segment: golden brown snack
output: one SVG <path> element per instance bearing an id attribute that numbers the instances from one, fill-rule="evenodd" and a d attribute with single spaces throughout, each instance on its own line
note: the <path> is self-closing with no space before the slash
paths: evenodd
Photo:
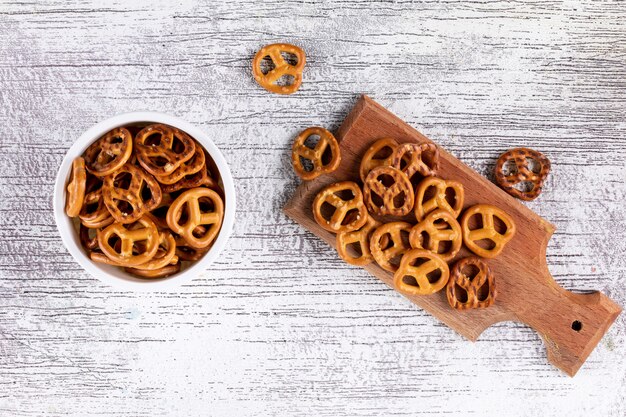
<path id="1" fill-rule="evenodd" d="M 323 174 L 330 173 L 337 169 L 341 161 L 340 149 L 337 141 L 330 131 L 320 127 L 310 127 L 299 134 L 294 141 L 292 148 L 292 161 L 294 172 L 304 180 L 311 180 Z M 314 134 L 320 137 L 314 149 L 310 148 L 305 145 L 305 141 Z M 310 171 L 306 169 L 305 165 L 302 163 L 302 159 L 307 160 L 312 167 Z"/>
<path id="2" fill-rule="evenodd" d="M 253 60 L 252 67 L 253 75 L 258 84 L 267 90 L 274 93 L 281 94 L 292 94 L 298 90 L 302 82 L 302 74 L 306 61 L 306 57 L 304 51 L 300 48 L 296 46 L 288 44 L 272 44 L 264 47 L 258 51 Z M 262 72 L 261 63 L 266 56 L 270 57 L 273 64 L 275 67 L 266 73 Z M 278 85 L 277 81 L 286 75 L 294 78 L 290 85 Z M 282 53 L 286 53 L 293 54 L 297 60 L 296 64 L 292 65 L 283 57 Z"/>
<path id="3" fill-rule="evenodd" d="M 368 148 L 361 160 L 359 170 L 360 180 L 364 183 L 369 172 L 373 169 L 380 166 L 391 166 L 392 162 L 392 156 L 394 151 L 398 145 L 397 141 L 391 138 L 383 138 L 378 140 Z"/>
<path id="4" fill-rule="evenodd" d="M 430 176 L 423 179 L 418 185 L 416 192 L 414 210 L 417 221 L 423 220 L 426 215 L 438 208 L 443 209 L 453 214 L 456 219 L 459 216 L 464 204 L 464 189 L 461 183 L 451 180 L 444 180 L 434 176 Z"/>
<path id="5" fill-rule="evenodd" d="M 175 184 L 187 176 L 192 175 L 200 171 L 206 172 L 205 163 L 205 154 L 200 145 L 194 142 L 195 150 L 193 155 L 189 160 L 182 162 L 178 168 L 171 173 L 163 176 L 155 176 L 155 177 L 159 183 L 169 185 Z"/>
<path id="6" fill-rule="evenodd" d="M 515 234 L 516 230 L 513 219 L 505 212 L 497 207 L 486 204 L 478 204 L 467 209 L 463 215 L 461 221 L 461 225 L 463 233 L 463 241 L 468 248 L 477 255 L 486 258 L 494 258 L 502 251 L 507 242 L 511 240 Z M 472 225 L 471 222 L 476 215 L 480 220 L 478 225 Z"/>
<path id="7" fill-rule="evenodd" d="M 516 148 L 503 153 L 499 158 L 495 167 L 495 175 L 496 181 L 501 188 L 511 195 L 520 199 L 528 201 L 533 200 L 538 197 L 542 190 L 543 184 L 549 173 L 551 166 L 550 162 L 546 156 L 539 152 L 528 148 Z M 533 187 L 527 190 L 518 189 L 514 187 L 521 183 L 526 183 Z M 505 164 L 512 163 L 515 167 L 509 172 L 505 173 Z M 536 169 L 533 170 L 528 160 L 531 160 L 535 162 Z"/>
<path id="8" fill-rule="evenodd" d="M 153 258 L 145 263 L 137 266 L 136 269 L 149 270 L 157 270 L 171 264 L 175 264 L 178 262 L 178 258 L 175 253 L 176 251 L 176 246 L 175 239 L 169 231 L 163 231 L 159 233 L 159 246 Z"/>
<path id="9" fill-rule="evenodd" d="M 79 215 L 83 205 L 85 196 L 87 174 L 86 174 L 84 158 L 80 157 L 74 159 L 70 173 L 70 178 L 66 190 L 66 204 L 65 208 L 66 214 L 70 217 L 76 217 Z"/>
<path id="10" fill-rule="evenodd" d="M 86 168 L 90 173 L 99 177 L 103 177 L 114 172 L 125 164 L 129 160 L 133 148 L 132 135 L 126 128 L 116 128 L 110 131 L 89 146 L 84 153 L 84 156 Z"/>
<path id="11" fill-rule="evenodd" d="M 476 257 L 469 257 L 458 260 L 452 268 L 450 274 L 450 278 L 447 284 L 447 298 L 451 307 L 459 310 L 490 307 L 494 302 L 497 295 L 495 279 L 488 266 L 484 261 Z"/>
<path id="12" fill-rule="evenodd" d="M 180 260 L 187 261 L 196 261 L 203 257 L 208 251 L 210 247 L 200 249 L 191 247 L 182 236 L 175 237 L 176 247 L 176 254 Z M 203 230 L 202 233 L 206 233 Z M 203 227 L 202 225 L 198 227 Z"/>
<path id="13" fill-rule="evenodd" d="M 120 223 L 114 223 L 104 229 L 97 232 L 99 246 L 103 253 L 112 261 L 123 266 L 136 266 L 147 262 L 153 258 L 157 251 L 159 246 L 159 233 L 155 224 L 147 217 L 143 217 L 135 223 L 128 225 Z M 120 244 L 118 248 L 110 243 L 113 238 L 119 238 Z"/>
<path id="14" fill-rule="evenodd" d="M 151 174 L 157 176 L 164 176 L 172 173 L 183 163 L 192 158 L 195 152 L 195 142 L 190 136 L 176 128 L 162 124 L 152 124 L 142 129 L 135 137 L 134 142 L 135 154 L 142 167 Z"/>
<path id="15" fill-rule="evenodd" d="M 408 237 L 412 226 L 409 222 L 391 222 L 383 225 L 375 229 L 370 238 L 370 250 L 374 259 L 380 267 L 388 271 L 395 272 L 398 268 L 397 262 L 402 255 L 407 251 L 411 249 Z"/>
<path id="16" fill-rule="evenodd" d="M 216 237 L 221 227 L 224 214 L 224 205 L 220 196 L 214 191 L 210 189 L 202 187 L 198 187 L 184 192 L 174 200 L 167 213 L 167 222 L 171 230 L 175 233 L 183 237 L 189 246 L 200 249 L 208 247 Z M 197 229 L 198 226 L 204 226 L 204 233 L 200 233 L 201 229 Z"/>
<path id="17" fill-rule="evenodd" d="M 422 249 L 411 249 L 404 254 L 399 267 L 394 276 L 394 286 L 399 292 L 409 295 L 427 295 L 432 294 L 442 289 L 448 281 L 449 277 L 449 268 L 446 262 L 439 256 L 429 251 Z"/>
<path id="18" fill-rule="evenodd" d="M 439 163 L 439 151 L 436 145 L 432 143 L 424 143 L 420 144 L 412 143 L 405 143 L 397 146 L 392 156 L 392 167 L 401 170 L 413 183 L 415 180 L 414 175 L 419 174 L 424 177 L 436 175 Z"/>
<path id="19" fill-rule="evenodd" d="M 412 247 L 418 249 L 426 249 L 438 255 L 446 262 L 452 260 L 457 254 L 461 248 L 463 241 L 461 228 L 459 224 L 451 213 L 442 209 L 437 209 L 430 213 L 420 222 L 411 229 L 409 239 Z"/>
<path id="20" fill-rule="evenodd" d="M 102 195 L 102 187 L 103 183 L 101 178 L 90 175 L 87 179 L 86 192 L 83 205 L 79 216 L 82 225 L 88 228 L 100 228 L 105 227 L 114 222 L 114 220 L 104 202 L 104 199 Z"/>
<path id="21" fill-rule="evenodd" d="M 373 262 L 373 257 L 369 247 L 371 234 L 375 229 L 383 224 L 368 215 L 367 220 L 364 226 L 357 230 L 345 232 L 339 232 L 336 237 L 336 241 L 337 251 L 340 257 L 352 265 L 363 266 Z M 359 248 L 358 250 L 352 250 L 348 248 L 354 244 L 358 244 Z M 356 252 L 356 256 L 354 256 L 349 252 Z"/>
<path id="22" fill-rule="evenodd" d="M 363 190 L 364 200 L 370 212 L 381 216 L 385 215 L 402 216 L 408 214 L 412 209 L 415 201 L 413 188 L 407 176 L 401 171 L 389 166 L 380 166 L 371 170 L 366 178 Z"/>
<path id="23" fill-rule="evenodd" d="M 91 251 L 98 248 L 97 234 L 95 229 L 91 229 L 85 226 L 81 223 L 79 227 L 79 235 L 80 241 L 82 245 L 86 250 Z"/>
<path id="24" fill-rule="evenodd" d="M 346 181 L 332 184 L 321 190 L 316 196 L 313 202 L 312 209 L 313 214 L 316 221 L 320 226 L 326 230 L 336 233 L 356 230 L 363 226 L 367 221 L 368 215 L 367 210 L 363 202 L 363 197 L 359 187 L 355 182 Z M 325 206 L 332 210 L 332 212 L 325 211 Z"/>
<path id="25" fill-rule="evenodd" d="M 142 269 L 134 267 L 126 267 L 125 271 L 142 278 L 161 278 L 169 276 L 175 274 L 179 272 L 181 268 L 180 262 L 171 265 L 167 265 L 161 268 L 153 270 Z"/>

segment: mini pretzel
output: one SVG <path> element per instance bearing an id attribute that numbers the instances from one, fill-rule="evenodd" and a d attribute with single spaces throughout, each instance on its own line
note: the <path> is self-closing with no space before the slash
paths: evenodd
<path id="1" fill-rule="evenodd" d="M 409 179 L 413 180 L 414 175 L 419 173 L 423 176 L 430 176 L 435 175 L 438 169 L 439 161 L 439 151 L 436 145 L 432 143 L 424 143 L 420 144 L 412 143 L 405 143 L 398 146 L 395 150 L 392 156 L 392 166 L 404 172 Z"/>
<path id="2" fill-rule="evenodd" d="M 367 221 L 368 215 L 367 210 L 363 202 L 363 197 L 359 187 L 355 182 L 346 181 L 332 184 L 320 191 L 316 196 L 313 202 L 312 211 L 316 222 L 324 229 L 335 233 L 353 231 L 362 227 Z M 325 203 L 333 207 L 334 211 L 327 220 L 324 213 L 322 213 L 322 208 Z M 339 194 L 351 192 L 352 197 L 345 201 Z"/>
<path id="3" fill-rule="evenodd" d="M 461 225 L 463 233 L 463 241 L 468 248 L 477 255 L 487 258 L 494 258 L 502 251 L 507 242 L 512 239 L 516 231 L 514 221 L 507 213 L 495 206 L 484 204 L 479 204 L 469 208 L 463 215 L 461 221 Z M 477 214 L 481 215 L 482 227 L 471 230 L 469 223 L 470 219 Z M 506 231 L 502 233 L 495 229 L 494 218 L 498 218 L 506 227 Z M 479 246 L 476 242 L 486 240 L 490 241 L 494 246 L 490 249 Z"/>
<path id="4" fill-rule="evenodd" d="M 159 183 L 171 185 L 176 183 L 185 177 L 196 173 L 200 171 L 205 171 L 205 155 L 203 149 L 195 142 L 195 151 L 193 157 L 182 163 L 176 170 L 169 174 L 162 176 L 155 176 L 155 177 Z"/>
<path id="5" fill-rule="evenodd" d="M 130 164 L 126 164 L 113 174 L 105 177 L 102 189 L 105 204 L 113 217 L 117 222 L 126 224 L 136 221 L 146 213 L 156 208 L 160 202 L 162 198 L 161 188 L 155 179 L 141 168 Z M 144 189 L 149 189 L 150 194 L 148 199 L 144 199 Z M 118 179 L 126 182 L 130 179 L 128 185 L 118 183 Z M 127 178 L 124 178 L 124 174 L 127 174 Z"/>
<path id="6" fill-rule="evenodd" d="M 437 209 L 429 214 L 420 222 L 411 229 L 409 239 L 412 247 L 425 249 L 439 255 L 446 262 L 454 258 L 461 248 L 463 240 L 461 227 L 451 213 L 442 209 Z M 443 242 L 450 242 L 450 248 L 442 252 L 440 245 Z M 424 234 L 427 235 L 427 242 L 424 242 Z"/>
<path id="7" fill-rule="evenodd" d="M 176 245 L 175 240 L 171 233 L 167 231 L 159 232 L 159 246 L 153 258 L 145 263 L 144 263 L 136 267 L 139 269 L 146 270 L 155 270 L 160 269 L 170 264 L 175 264 L 178 262 L 178 258 L 175 253 L 176 251 Z"/>
<path id="8" fill-rule="evenodd" d="M 381 166 L 371 170 L 366 178 L 363 189 L 364 199 L 370 212 L 379 215 L 387 215 L 402 216 L 408 214 L 413 207 L 414 201 L 414 193 L 413 188 L 407 176 L 401 171 L 389 166 Z M 402 206 L 396 207 L 396 199 L 403 194 Z M 394 182 L 389 185 L 384 182 L 389 176 Z M 379 201 L 374 200 L 376 195 Z"/>
<path id="9" fill-rule="evenodd" d="M 526 148 L 516 148 L 503 153 L 498 160 L 495 169 L 495 177 L 498 185 L 511 195 L 520 199 L 528 201 L 533 200 L 538 197 L 542 190 L 543 184 L 549 173 L 551 166 L 550 161 L 541 152 Z M 532 184 L 532 189 L 525 192 L 514 187 L 521 182 L 526 182 Z M 504 171 L 504 165 L 512 160 L 516 167 L 507 176 Z M 539 172 L 535 173 L 530 167 L 527 158 L 532 159 L 540 166 Z"/>
<path id="10" fill-rule="evenodd" d="M 69 182 L 66 189 L 67 193 L 66 196 L 66 204 L 65 208 L 66 214 L 70 217 L 76 217 L 79 215 L 83 205 L 85 195 L 86 183 L 86 178 L 85 161 L 81 156 L 73 160 Z"/>
<path id="11" fill-rule="evenodd" d="M 180 262 L 173 265 L 168 265 L 161 268 L 155 270 L 151 270 L 129 267 L 125 268 L 125 271 L 140 277 L 145 278 L 161 278 L 169 276 L 175 274 L 179 272 L 181 268 Z"/>
<path id="12" fill-rule="evenodd" d="M 128 266 L 135 266 L 143 264 L 147 262 L 153 258 L 157 251 L 159 246 L 159 233 L 155 224 L 148 217 L 143 217 L 134 224 L 127 225 L 120 223 L 114 223 L 104 229 L 97 232 L 99 246 L 103 253 L 111 260 L 119 265 Z M 119 238 L 121 246 L 118 250 L 110 245 L 110 239 L 115 237 Z M 139 247 L 138 242 L 146 242 Z"/>
<path id="13" fill-rule="evenodd" d="M 274 93 L 281 94 L 292 94 L 298 90 L 302 82 L 302 72 L 306 62 L 305 54 L 303 50 L 296 46 L 288 44 L 272 44 L 264 47 L 258 51 L 253 60 L 253 75 L 258 84 L 267 90 Z M 266 56 L 270 57 L 274 65 L 273 69 L 264 74 L 261 68 L 261 62 Z M 296 65 L 289 64 L 282 55 L 281 51 L 295 55 L 298 61 Z M 278 85 L 276 82 L 285 75 L 292 76 L 293 80 L 292 84 L 287 86 Z"/>
<path id="14" fill-rule="evenodd" d="M 411 248 L 408 243 L 408 239 L 403 239 L 402 233 L 409 235 L 412 224 L 405 222 L 392 222 L 384 224 L 376 229 L 371 235 L 369 248 L 374 259 L 380 267 L 388 271 L 394 272 L 398 269 L 397 265 L 392 264 L 392 261 L 403 254 Z"/>
<path id="15" fill-rule="evenodd" d="M 138 161 L 144 169 L 154 176 L 164 176 L 172 173 L 183 163 L 192 158 L 195 151 L 195 143 L 191 137 L 185 133 L 173 127 L 162 124 L 153 124 L 144 128 L 135 136 L 134 145 Z"/>
<path id="16" fill-rule="evenodd" d="M 427 214 L 439 208 L 447 211 L 453 214 L 455 219 L 459 216 L 464 204 L 464 189 L 461 183 L 450 180 L 444 180 L 437 177 L 431 176 L 423 179 L 419 184 L 416 191 L 414 209 L 416 218 L 418 222 L 424 219 Z M 454 194 L 453 203 L 448 202 L 447 195 L 447 190 L 452 190 Z M 435 193 L 429 197 L 431 190 Z"/>
<path id="17" fill-rule="evenodd" d="M 195 188 L 203 185 L 212 189 L 222 196 L 224 195 L 216 179 L 212 177 L 209 167 L 210 157 L 205 153 L 205 167 L 197 172 L 183 177 L 174 184 L 162 184 L 161 188 L 164 193 L 171 193 L 182 189 Z"/>
<path id="18" fill-rule="evenodd" d="M 371 235 L 374 229 L 382 225 L 380 222 L 368 215 L 367 217 L 367 221 L 364 226 L 357 230 L 348 232 L 341 232 L 337 234 L 336 241 L 337 251 L 340 257 L 347 262 L 353 265 L 362 266 L 369 264 L 374 260 L 369 247 Z M 358 256 L 353 256 L 349 253 L 348 246 L 355 243 L 359 243 L 360 255 L 357 253 Z"/>
<path id="19" fill-rule="evenodd" d="M 81 221 L 81 224 L 89 228 L 101 228 L 110 225 L 114 220 L 104 202 L 104 199 L 102 195 L 102 180 L 94 176 L 91 176 L 87 178 L 86 193 L 79 217 Z"/>
<path id="20" fill-rule="evenodd" d="M 411 249 L 404 254 L 401 260 L 400 266 L 394 275 L 394 286 L 399 292 L 410 295 L 427 295 L 432 294 L 442 289 L 448 281 L 449 277 L 449 268 L 446 262 L 439 256 L 433 253 L 423 249 Z"/>
<path id="21" fill-rule="evenodd" d="M 167 213 L 167 222 L 172 231 L 182 236 L 189 245 L 195 248 L 205 248 L 209 246 L 216 237 L 221 227 L 224 213 L 224 205 L 220 196 L 214 191 L 208 188 L 198 187 L 184 192 L 172 203 Z M 201 205 L 201 200 L 210 202 L 211 207 L 205 213 Z M 200 229 L 196 229 L 200 225 L 205 226 L 204 233 L 199 233 Z M 186 219 L 181 222 L 184 213 Z"/>
<path id="22" fill-rule="evenodd" d="M 340 149 L 337 141 L 330 131 L 320 127 L 312 127 L 305 130 L 298 135 L 295 140 L 292 147 L 292 161 L 294 172 L 304 180 L 311 180 L 323 174 L 330 173 L 337 169 L 341 161 Z M 319 140 L 313 150 L 305 145 L 305 140 L 314 135 L 319 135 Z M 313 166 L 312 170 L 307 171 L 302 163 L 301 158 L 309 161 Z M 328 149 L 330 152 L 330 160 L 326 161 L 324 157 Z"/>
<path id="23" fill-rule="evenodd" d="M 452 268 L 450 278 L 447 284 L 447 298 L 451 307 L 461 310 L 488 307 L 494 303 L 497 293 L 495 283 L 495 278 L 487 264 L 479 258 L 475 257 L 469 257 L 458 260 Z M 470 276 L 462 271 L 468 266 L 474 266 L 478 271 L 474 276 Z"/>
<path id="24" fill-rule="evenodd" d="M 85 164 L 88 171 L 94 175 L 101 177 L 111 174 L 121 167 L 127 162 L 131 155 L 133 145 L 132 140 L 132 134 L 124 127 L 111 130 L 102 137 L 90 145 L 84 153 Z"/>
<path id="25" fill-rule="evenodd" d="M 378 140 L 372 145 L 368 149 L 361 160 L 359 170 L 359 174 L 362 182 L 364 183 L 369 172 L 373 169 L 380 166 L 390 166 L 392 163 L 392 154 L 398 145 L 397 141 L 391 138 L 383 138 Z M 385 150 L 389 151 L 388 156 L 376 158 L 376 156 Z"/>

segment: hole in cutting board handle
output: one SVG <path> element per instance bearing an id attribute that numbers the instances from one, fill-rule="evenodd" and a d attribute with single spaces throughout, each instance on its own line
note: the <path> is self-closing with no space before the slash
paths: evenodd
<path id="1" fill-rule="evenodd" d="M 581 321 L 576 320 L 574 322 L 573 320 L 571 327 L 574 331 L 579 332 L 581 331 L 583 326 Z"/>

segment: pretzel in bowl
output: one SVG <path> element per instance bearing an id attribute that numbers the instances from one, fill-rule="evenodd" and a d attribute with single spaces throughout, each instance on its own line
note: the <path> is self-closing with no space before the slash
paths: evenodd
<path id="1" fill-rule="evenodd" d="M 304 51 L 300 48 L 296 46 L 288 44 L 272 44 L 264 47 L 258 51 L 253 60 L 252 68 L 254 78 L 260 86 L 271 92 L 279 94 L 292 94 L 298 90 L 302 82 L 302 74 L 306 61 L 306 57 Z M 274 66 L 275 67 L 264 74 L 261 65 L 263 58 L 269 56 Z M 291 54 L 295 56 L 298 62 L 294 65 L 290 64 L 283 56 L 283 53 Z M 283 76 L 290 76 L 293 80 L 290 85 L 280 85 L 277 83 Z"/>
<path id="2" fill-rule="evenodd" d="M 398 268 L 397 262 L 402 255 L 407 251 L 411 249 L 408 237 L 412 226 L 409 222 L 391 222 L 383 225 L 375 229 L 371 236 L 369 245 L 372 256 L 381 268 L 394 273 Z"/>
<path id="3" fill-rule="evenodd" d="M 370 238 L 373 231 L 382 224 L 368 214 L 366 223 L 359 230 L 339 232 L 336 237 L 336 241 L 337 251 L 340 257 L 347 262 L 353 265 L 362 266 L 369 264 L 374 260 L 370 250 Z M 358 249 L 350 249 L 351 245 L 358 245 Z M 352 253 L 357 254 L 354 257 Z"/>
<path id="4" fill-rule="evenodd" d="M 174 172 L 183 163 L 192 158 L 195 152 L 195 142 L 190 136 L 176 128 L 162 124 L 154 124 L 147 126 L 137 133 L 134 140 L 135 153 L 138 161 L 144 169 L 154 176 L 165 176 Z"/>
<path id="5" fill-rule="evenodd" d="M 403 216 L 409 213 L 413 207 L 414 203 L 414 194 L 413 187 L 407 176 L 401 171 L 389 166 L 380 166 L 371 170 L 366 178 L 363 189 L 364 199 L 369 210 L 373 213 L 379 215 L 384 215 Z"/>
<path id="6" fill-rule="evenodd" d="M 128 225 L 120 223 L 114 223 L 103 229 L 97 231 L 98 243 L 101 250 L 110 260 L 121 266 L 137 266 L 145 263 L 149 261 L 154 257 L 159 247 L 159 233 L 155 224 L 147 217 L 142 217 L 135 223 Z M 111 240 L 116 238 L 120 240 L 120 245 L 111 244 Z"/>
<path id="7" fill-rule="evenodd" d="M 437 209 L 442 209 L 448 211 L 456 218 L 460 215 L 464 202 L 464 189 L 461 183 L 451 180 L 445 180 L 434 176 L 430 176 L 425 178 L 419 183 L 416 191 L 414 208 L 415 216 L 418 222 L 424 219 L 427 214 Z"/>
<path id="8" fill-rule="evenodd" d="M 102 193 L 103 180 L 99 178 L 91 175 L 87 177 L 86 189 L 86 193 L 82 207 L 79 216 L 82 225 L 88 228 L 93 228 L 95 229 L 105 227 L 114 222 L 114 220 L 106 206 L 104 200 Z"/>
<path id="9" fill-rule="evenodd" d="M 176 247 L 176 254 L 180 260 L 185 261 L 196 261 L 203 257 L 209 249 L 209 247 L 200 249 L 190 246 L 183 237 L 177 236 L 175 237 Z M 202 234 L 206 233 L 203 226 L 198 226 L 198 228 L 203 228 L 198 231 Z"/>
<path id="10" fill-rule="evenodd" d="M 178 168 L 169 174 L 161 176 L 155 176 L 155 177 L 159 183 L 170 185 L 175 184 L 185 177 L 196 173 L 202 170 L 206 172 L 205 165 L 205 154 L 202 148 L 196 143 L 194 143 L 195 151 L 193 155 L 189 160 L 182 162 Z"/>
<path id="11" fill-rule="evenodd" d="M 551 166 L 550 162 L 546 156 L 539 152 L 528 148 L 516 148 L 503 153 L 499 158 L 495 167 L 495 175 L 496 181 L 501 188 L 511 195 L 520 199 L 528 201 L 533 200 L 538 197 L 542 190 L 543 184 L 549 173 Z M 519 189 L 515 187 L 519 185 L 529 185 L 531 189 Z M 505 165 L 512 165 L 515 167 L 506 173 Z M 535 164 L 530 164 L 531 160 Z"/>
<path id="12" fill-rule="evenodd" d="M 176 246 L 175 239 L 169 231 L 159 232 L 159 243 L 157 251 L 151 260 L 137 266 L 136 269 L 149 270 L 158 270 L 167 266 L 168 265 L 178 263 L 178 256 L 176 256 Z"/>
<path id="13" fill-rule="evenodd" d="M 515 234 L 516 230 L 514 221 L 508 214 L 499 208 L 488 204 L 478 204 L 467 209 L 464 213 L 461 220 L 461 224 L 463 235 L 463 241 L 468 248 L 477 255 L 486 258 L 493 258 L 500 254 L 507 242 L 511 240 Z M 476 216 L 480 219 L 478 225 L 470 223 Z"/>
<path id="14" fill-rule="evenodd" d="M 367 222 L 368 216 L 367 210 L 363 202 L 363 195 L 358 185 L 354 182 L 346 181 L 332 184 L 321 190 L 316 196 L 313 202 L 312 209 L 313 214 L 316 221 L 321 227 L 328 231 L 336 233 L 356 230 L 362 227 Z M 332 210 L 332 212 L 325 210 L 326 207 Z"/>
<path id="15" fill-rule="evenodd" d="M 295 173 L 304 180 L 311 180 L 323 174 L 330 173 L 337 169 L 341 161 L 341 157 L 339 145 L 335 137 L 326 129 L 319 127 L 310 127 L 299 134 L 294 141 L 292 148 L 292 163 Z M 319 140 L 313 149 L 305 145 L 306 140 L 315 135 L 319 136 Z M 308 171 L 306 164 L 312 167 Z M 303 160 L 308 162 L 307 164 L 303 163 Z"/>
<path id="16" fill-rule="evenodd" d="M 125 164 L 130 157 L 133 147 L 132 136 L 128 129 L 121 127 L 110 131 L 90 145 L 84 153 L 85 165 L 87 170 L 92 174 L 99 177 L 104 177 L 114 172 Z"/>
<path id="17" fill-rule="evenodd" d="M 449 278 L 449 268 L 446 262 L 439 256 L 429 251 L 422 249 L 412 249 L 403 254 L 399 267 L 394 275 L 394 286 L 399 292 L 409 295 L 428 295 L 439 291 L 445 286 Z"/>
<path id="18" fill-rule="evenodd" d="M 66 204 L 65 208 L 66 214 L 70 217 L 76 217 L 80 214 L 84 201 L 86 186 L 86 179 L 87 177 L 84 158 L 78 156 L 72 163 L 72 168 L 70 172 L 70 178 L 66 190 Z"/>
<path id="19" fill-rule="evenodd" d="M 181 266 L 180 261 L 172 265 L 167 265 L 161 268 L 153 270 L 146 269 L 142 269 L 137 267 L 126 267 L 125 271 L 137 276 L 144 278 L 163 278 L 180 272 Z"/>
<path id="20" fill-rule="evenodd" d="M 183 237 L 189 246 L 200 249 L 208 247 L 215 239 L 221 227 L 224 214 L 224 205 L 220 196 L 214 191 L 210 189 L 202 187 L 198 187 L 186 191 L 176 198 L 168 210 L 166 220 L 171 230 L 175 233 Z M 199 230 L 198 226 L 205 226 Z"/>
<path id="21" fill-rule="evenodd" d="M 461 310 L 467 309 L 484 308 L 491 306 L 495 301 L 497 293 L 495 283 L 495 279 L 488 266 L 484 261 L 476 257 L 468 257 L 459 260 L 455 263 L 450 272 L 450 278 L 447 284 L 447 298 L 451 307 Z"/>
<path id="22" fill-rule="evenodd" d="M 146 172 L 140 167 L 129 164 L 125 165 L 112 174 L 104 178 L 104 183 L 102 187 L 102 193 L 106 207 L 117 222 L 125 224 L 135 222 L 148 212 L 156 208 L 160 203 L 162 196 L 161 189 L 155 178 Z"/>
<path id="23" fill-rule="evenodd" d="M 424 143 L 420 144 L 412 143 L 405 143 L 396 147 L 392 156 L 392 167 L 401 170 L 413 183 L 416 174 L 420 174 L 425 177 L 436 175 L 439 164 L 439 151 L 436 145 L 432 143 Z"/>
<path id="24" fill-rule="evenodd" d="M 461 228 L 459 224 L 451 213 L 442 209 L 437 209 L 430 213 L 420 222 L 412 228 L 409 237 L 412 248 L 419 248 L 428 250 L 438 255 L 446 262 L 452 260 L 457 254 L 461 248 L 463 241 Z"/>
<path id="25" fill-rule="evenodd" d="M 214 190 L 223 197 L 223 192 L 218 183 L 218 178 L 213 176 L 209 165 L 213 161 L 205 151 L 204 153 L 205 166 L 196 173 L 186 175 L 173 184 L 161 184 L 162 193 L 172 193 L 184 189 L 195 188 L 203 185 Z"/>
<path id="26" fill-rule="evenodd" d="M 360 180 L 364 183 L 370 171 L 375 168 L 381 166 L 391 166 L 392 162 L 392 155 L 398 144 L 396 140 L 392 138 L 383 138 L 378 140 L 368 148 L 361 160 L 359 170 Z"/>

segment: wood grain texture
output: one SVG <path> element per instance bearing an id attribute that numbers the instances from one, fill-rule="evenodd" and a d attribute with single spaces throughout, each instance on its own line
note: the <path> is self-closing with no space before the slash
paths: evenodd
<path id="1" fill-rule="evenodd" d="M 622 417 L 626 412 L 626 319 L 621 315 L 575 378 L 568 378 L 545 361 L 545 349 L 537 333 L 520 324 L 502 323 L 486 330 L 476 343 L 470 343 L 360 269 L 346 266 L 330 247 L 287 218 L 280 210 L 299 183 L 290 169 L 290 141 L 304 128 L 316 124 L 335 130 L 363 91 L 488 178 L 499 153 L 517 145 L 535 148 L 549 156 L 554 166 L 541 198 L 527 205 L 558 228 L 546 251 L 550 272 L 561 286 L 574 291 L 601 290 L 622 305 L 626 305 L 626 147 L 626 65 L 626 12 L 621 1 L 380 1 L 223 1 L 219 2 L 109 1 L 0 1 L 0 415 L 15 416 L 231 416 L 289 415 L 294 416 L 455 415 L 597 415 Z M 55 173 L 70 144 L 93 123 L 122 112 L 145 109 L 168 112 L 194 123 L 211 135 L 231 164 L 240 203 L 233 236 L 216 267 L 179 291 L 140 295 L 113 290 L 83 272 L 62 246 L 52 217 L 51 196 Z M 250 62 L 259 46 L 276 42 L 292 42 L 308 52 L 303 84 L 298 93 L 284 97 L 269 94 L 252 81 Z"/>

